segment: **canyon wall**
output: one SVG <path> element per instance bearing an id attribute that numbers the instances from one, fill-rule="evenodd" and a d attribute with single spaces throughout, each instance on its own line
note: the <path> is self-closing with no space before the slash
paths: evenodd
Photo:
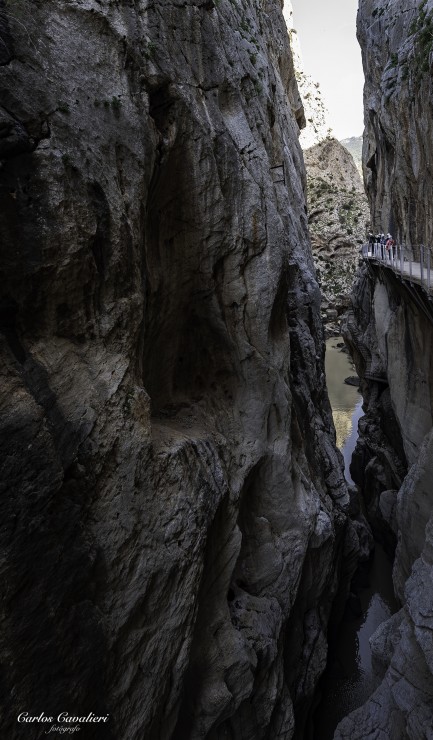
<path id="1" fill-rule="evenodd" d="M 362 50 L 366 84 L 364 90 L 365 124 L 363 159 L 365 179 L 371 205 L 373 230 L 391 231 L 399 240 L 412 245 L 417 244 L 432 243 L 433 222 L 431 150 L 433 111 L 431 64 L 433 20 L 433 3 L 429 0 L 422 1 L 416 0 L 361 0 L 358 27 L 358 36 Z"/>
<path id="2" fill-rule="evenodd" d="M 307 229 L 304 165 L 297 135 L 304 116 L 280 0 L 214 0 L 150 3 L 145 0 L 0 0 L 0 210 L 1 258 L 0 333 L 2 370 L 1 415 L 2 626 L 0 652 L 5 669 L 1 692 L 3 734 L 9 738 L 24 737 L 17 714 L 109 714 L 108 725 L 87 726 L 82 737 L 124 740 L 293 737 L 296 712 L 298 734 L 326 659 L 326 629 L 341 575 L 349 579 L 359 543 L 345 512 L 348 498 L 326 393 L 320 301 Z M 25 738 L 41 737 L 39 726 L 25 726 Z"/>
<path id="3" fill-rule="evenodd" d="M 366 414 L 360 423 L 360 437 L 350 470 L 360 487 L 376 534 L 395 555 L 393 581 L 402 609 L 379 628 L 370 641 L 381 683 L 369 702 L 340 723 L 335 738 L 409 738 L 413 740 L 430 736 L 433 723 L 433 523 L 433 315 L 430 296 L 419 286 L 399 279 L 390 269 L 371 264 L 364 266 L 358 276 L 344 332 L 361 375 Z M 432 86 L 431 67 L 433 2 L 396 1 L 392 3 L 361 0 L 358 27 L 366 78 L 365 107 L 364 168 L 375 228 L 389 226 L 412 245 L 431 236 L 431 114 Z"/>

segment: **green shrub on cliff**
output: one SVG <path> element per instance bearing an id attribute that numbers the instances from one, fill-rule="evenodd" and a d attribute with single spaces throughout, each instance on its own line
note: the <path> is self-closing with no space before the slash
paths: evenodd
<path id="1" fill-rule="evenodd" d="M 413 69 L 415 80 L 418 83 L 422 77 L 429 69 L 429 59 L 430 55 L 433 51 L 433 11 L 426 8 L 427 0 L 423 0 L 419 5 L 417 15 L 412 21 L 409 27 L 409 36 L 413 38 L 414 51 L 413 58 Z M 405 68 L 402 78 L 407 80 L 409 73 Z"/>

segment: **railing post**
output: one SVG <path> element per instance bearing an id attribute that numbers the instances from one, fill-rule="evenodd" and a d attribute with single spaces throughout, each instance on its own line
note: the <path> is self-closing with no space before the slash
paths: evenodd
<path id="1" fill-rule="evenodd" d="M 421 287 L 423 283 L 424 269 L 423 261 L 424 255 L 424 250 L 423 245 L 420 245 L 420 269 L 421 283 Z"/>
<path id="2" fill-rule="evenodd" d="M 403 275 L 404 257 L 404 248 L 402 244 L 400 252 L 400 271 L 402 277 Z"/>
<path id="3" fill-rule="evenodd" d="M 427 247 L 427 287 L 428 291 L 430 291 L 431 285 L 431 276 L 430 272 L 431 262 L 431 251 L 430 247 Z"/>
<path id="4" fill-rule="evenodd" d="M 410 250 L 409 261 L 409 265 L 410 279 L 412 283 L 412 253 Z"/>

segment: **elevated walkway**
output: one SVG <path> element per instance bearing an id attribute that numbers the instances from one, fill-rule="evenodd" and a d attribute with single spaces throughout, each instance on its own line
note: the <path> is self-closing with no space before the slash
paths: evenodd
<path id="1" fill-rule="evenodd" d="M 362 248 L 362 258 L 374 268 L 389 271 L 405 290 L 407 294 L 433 326 L 433 293 L 432 278 L 433 260 L 432 249 L 424 245 L 396 245 L 388 252 L 382 244 L 365 244 Z"/>
<path id="2" fill-rule="evenodd" d="M 391 270 L 400 278 L 412 285 L 420 285 L 427 294 L 430 300 L 433 296 L 432 277 L 433 258 L 431 248 L 423 245 L 408 246 L 402 245 L 397 245 L 393 247 L 388 251 L 383 245 L 376 243 L 374 244 L 365 244 L 362 248 L 362 256 L 364 260 L 368 260 Z"/>

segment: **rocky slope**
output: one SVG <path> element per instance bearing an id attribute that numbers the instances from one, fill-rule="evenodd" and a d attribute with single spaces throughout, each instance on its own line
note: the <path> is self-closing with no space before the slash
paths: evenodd
<path id="1" fill-rule="evenodd" d="M 413 740 L 430 736 L 433 723 L 433 654 L 431 636 L 433 613 L 433 522 L 431 515 L 433 504 L 433 316 L 430 300 L 420 287 L 399 281 L 391 271 L 363 267 L 353 294 L 353 311 L 349 314 L 345 331 L 363 380 L 366 414 L 360 427 L 362 433 L 353 464 L 353 474 L 363 490 L 371 520 L 389 548 L 396 547 L 393 577 L 396 593 L 402 604 L 401 611 L 378 629 L 372 640 L 372 647 L 383 681 L 369 702 L 341 723 L 335 738 L 409 738 Z M 381 3 L 362 0 L 358 20 L 366 77 L 366 128 L 364 160 L 370 202 L 376 226 L 381 213 L 402 238 L 414 240 L 427 237 L 431 230 L 429 185 L 432 148 L 429 127 L 431 96 L 430 56 L 433 3 L 394 2 Z"/>
<path id="2" fill-rule="evenodd" d="M 297 139 L 303 113 L 280 2 L 214 1 L 150 4 L 145 0 L 58 0 L 1 2 L 0 19 L 1 294 L 0 309 L 2 379 L 1 416 L 2 625 L 0 651 L 5 667 L 1 696 L 4 737 L 23 737 L 17 714 L 109 714 L 109 724 L 82 728 L 81 737 L 123 740 L 207 738 L 292 738 L 296 713 L 298 733 L 326 658 L 326 632 L 341 569 L 348 580 L 358 547 L 356 534 L 343 511 L 348 501 L 325 388 L 320 303 L 307 230 L 304 165 Z M 38 723 L 25 727 L 25 738 L 41 737 Z"/>
<path id="3" fill-rule="evenodd" d="M 352 156 L 354 160 L 356 166 L 361 177 L 363 177 L 362 157 L 363 141 L 363 136 L 357 137 L 351 137 L 341 140 L 340 142 L 349 152 Z"/>
<path id="4" fill-rule="evenodd" d="M 290 3 L 285 3 L 283 12 L 288 31 L 297 83 L 304 110 L 304 124 L 301 130 L 299 140 L 303 150 L 316 145 L 327 137 L 332 136 L 329 120 L 329 114 L 323 99 L 319 83 L 314 81 L 312 77 L 305 72 L 301 49 L 301 43 L 295 25 L 295 20 Z"/>
<path id="5" fill-rule="evenodd" d="M 304 152 L 304 158 L 307 170 L 308 196 L 308 220 L 314 256 L 323 293 L 323 306 L 329 318 L 336 317 L 348 307 L 350 291 L 359 261 L 359 250 L 364 241 L 369 222 L 369 209 L 362 182 L 353 159 L 347 150 L 335 138 L 327 138 Z"/>

